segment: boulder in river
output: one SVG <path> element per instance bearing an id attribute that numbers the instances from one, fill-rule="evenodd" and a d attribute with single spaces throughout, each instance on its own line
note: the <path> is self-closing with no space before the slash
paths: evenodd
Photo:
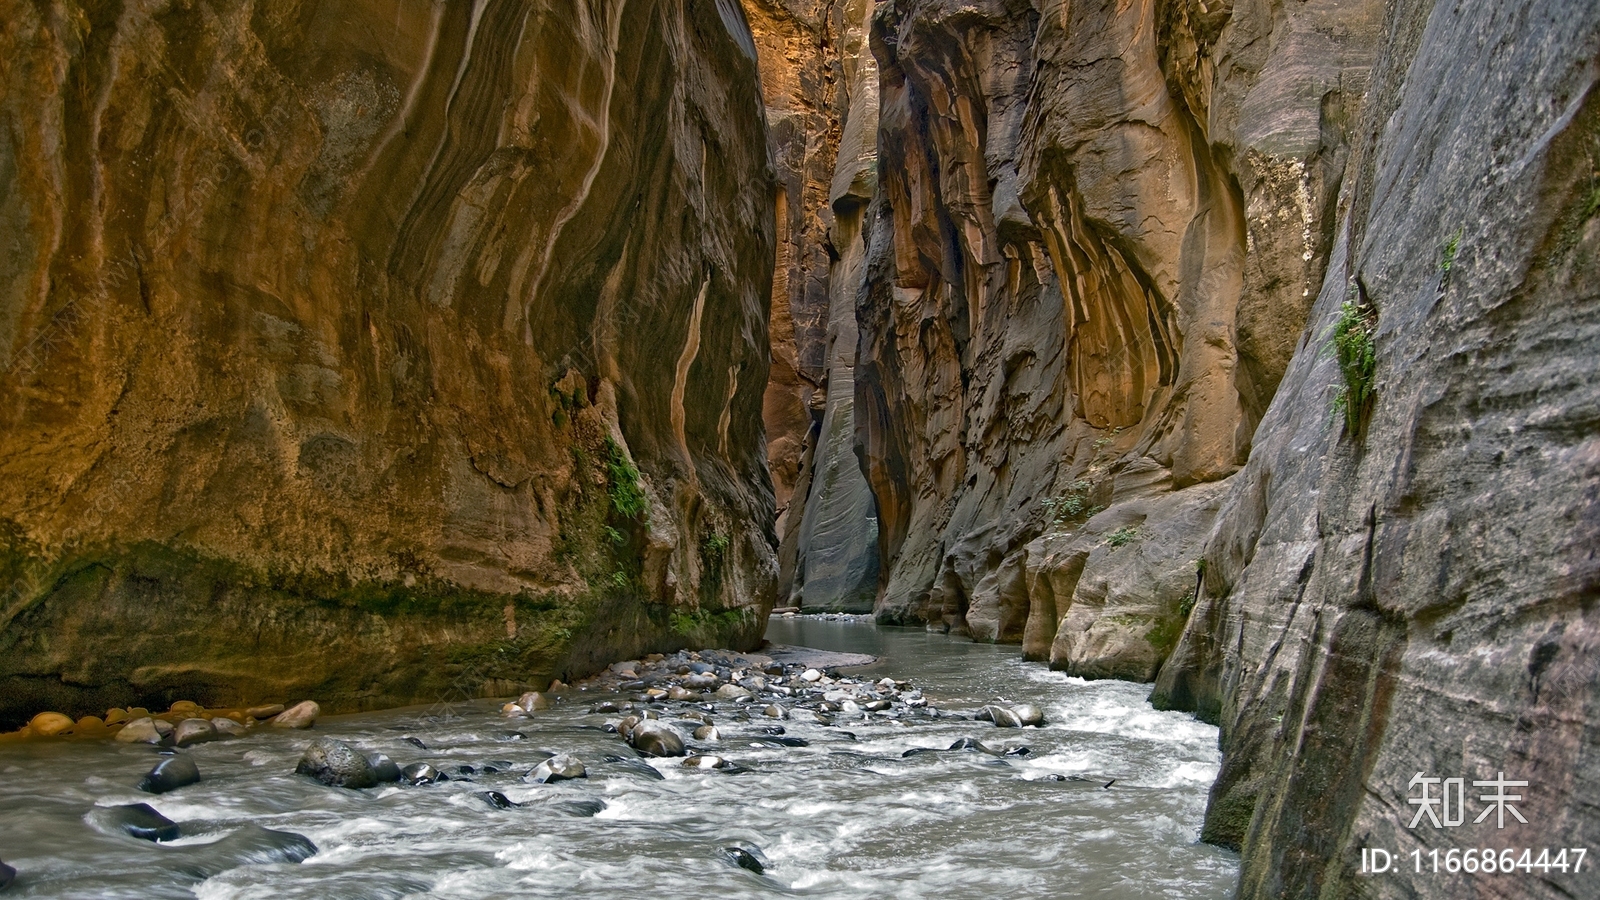
<path id="1" fill-rule="evenodd" d="M 761 859 L 754 853 L 744 848 L 735 846 L 722 848 L 721 852 L 725 859 L 732 864 L 757 874 L 764 874 L 765 866 Z"/>
<path id="2" fill-rule="evenodd" d="M 634 727 L 628 738 L 631 745 L 641 753 L 647 756 L 666 757 L 676 757 L 685 755 L 685 746 L 682 736 L 671 726 L 656 720 L 644 720 Z"/>
<path id="3" fill-rule="evenodd" d="M 197 765 L 192 758 L 185 754 L 176 754 L 160 760 L 138 784 L 138 790 L 158 794 L 199 782 L 201 778 Z"/>
<path id="4" fill-rule="evenodd" d="M 173 739 L 176 745 L 182 747 L 214 740 L 220 737 L 219 733 L 211 721 L 201 718 L 188 718 L 179 722 L 174 728 Z"/>
<path id="5" fill-rule="evenodd" d="M 16 872 L 14 868 L 0 861 L 0 892 L 6 889 L 15 881 Z"/>
<path id="6" fill-rule="evenodd" d="M 522 804 L 512 801 L 501 792 L 491 791 L 478 792 L 477 796 L 489 805 L 497 809 L 502 810 L 518 807 Z"/>
<path id="7" fill-rule="evenodd" d="M 54 736 L 70 729 L 75 725 L 75 720 L 63 714 L 54 712 L 40 712 L 29 721 L 28 726 L 34 734 L 42 736 Z"/>
<path id="8" fill-rule="evenodd" d="M 293 706 L 275 716 L 272 720 L 272 726 L 277 727 L 301 729 L 311 728 L 320 714 L 320 706 L 314 701 L 307 700 Z"/>
<path id="9" fill-rule="evenodd" d="M 981 708 L 975 716 L 977 720 L 993 722 L 998 727 L 1021 727 L 1023 722 L 1016 712 L 1009 708 L 996 705 L 989 705 Z"/>
<path id="10" fill-rule="evenodd" d="M 144 803 L 139 803 L 102 808 L 95 811 L 102 823 L 112 829 L 121 831 L 139 839 L 151 841 L 171 841 L 179 837 L 181 832 L 179 825 L 163 816 L 152 807 Z"/>
<path id="11" fill-rule="evenodd" d="M 225 716 L 212 719 L 211 724 L 218 734 L 223 737 L 236 737 L 245 735 L 247 731 L 246 727 L 238 721 Z"/>
<path id="12" fill-rule="evenodd" d="M 570 801 L 554 804 L 556 808 L 570 815 L 578 817 L 592 817 L 607 808 L 605 802 L 596 798 L 587 798 L 582 800 Z"/>
<path id="13" fill-rule="evenodd" d="M 553 756 L 541 762 L 524 777 L 524 781 L 535 783 L 554 783 L 566 780 L 587 778 L 587 770 L 580 760 L 569 754 L 562 753 Z"/>
<path id="14" fill-rule="evenodd" d="M 271 718 L 284 712 L 286 707 L 282 704 L 267 704 L 249 708 L 245 710 L 245 715 L 258 720 L 263 720 Z"/>
<path id="15" fill-rule="evenodd" d="M 734 764 L 722 757 L 708 754 L 698 754 L 685 758 L 680 765 L 684 768 L 711 769 L 724 769 L 733 768 Z"/>
<path id="16" fill-rule="evenodd" d="M 377 781 L 381 783 L 393 783 L 401 780 L 402 773 L 398 765 L 384 753 L 374 751 L 365 755 Z"/>
<path id="17" fill-rule="evenodd" d="M 717 742 L 721 740 L 721 735 L 719 730 L 713 725 L 703 725 L 694 729 L 693 734 L 694 739 L 702 741 L 713 742 Z"/>
<path id="18" fill-rule="evenodd" d="M 124 743 L 136 743 L 159 744 L 164 743 L 172 732 L 172 726 L 168 723 L 148 717 L 143 717 L 130 722 L 117 733 L 115 740 Z"/>
<path id="19" fill-rule="evenodd" d="M 429 764 L 420 762 L 408 765 L 401 772 L 401 780 L 405 783 L 411 785 L 432 784 L 441 780 L 441 774 L 436 768 Z"/>
<path id="20" fill-rule="evenodd" d="M 1045 722 L 1044 715 L 1041 708 L 1033 704 L 1017 704 L 1012 707 L 1013 711 L 1019 718 L 1023 726 L 1042 726 Z"/>
<path id="21" fill-rule="evenodd" d="M 367 757 L 346 743 L 328 738 L 321 738 L 311 744 L 305 752 L 296 769 L 297 774 L 308 775 L 330 786 L 358 789 L 372 787 L 378 783 L 377 775 Z"/>

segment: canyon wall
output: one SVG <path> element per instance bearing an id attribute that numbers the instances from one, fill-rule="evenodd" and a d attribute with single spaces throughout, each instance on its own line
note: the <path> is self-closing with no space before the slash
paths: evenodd
<path id="1" fill-rule="evenodd" d="M 1197 710 L 1221 722 L 1224 759 L 1206 819 L 1206 839 L 1243 847 L 1242 898 L 1361 897 L 1565 898 L 1594 895 L 1593 873 L 1538 868 L 1497 875 L 1432 870 L 1431 859 L 1475 848 L 1593 848 L 1600 833 L 1592 798 L 1600 792 L 1600 610 L 1600 121 L 1600 6 L 1580 0 L 1535 0 L 1468 7 L 1403 0 L 1392 5 L 1351 157 L 1329 269 L 1288 371 L 1256 433 L 1254 452 L 1224 495 L 1206 546 L 1194 615 L 1156 685 L 1157 704 Z M 1466 799 L 1419 823 L 1420 778 L 1460 779 Z M 1356 874 L 1369 847 L 1394 853 L 1404 863 L 1383 878 Z M 1329 347 L 1355 333 L 1371 343 L 1370 364 L 1354 365 Z M 1513 781 L 1515 816 L 1487 801 L 1497 779 Z"/>
<path id="2" fill-rule="evenodd" d="M 753 39 L 731 0 L 437 3 L 343 0 L 282 4 L 11 1 L 0 21 L 0 459 L 0 720 L 52 707 L 80 714 L 183 697 L 211 705 L 310 696 L 339 711 L 535 687 L 629 655 L 686 644 L 749 646 L 759 642 L 777 574 L 761 418 L 767 371 L 774 198 Z"/>

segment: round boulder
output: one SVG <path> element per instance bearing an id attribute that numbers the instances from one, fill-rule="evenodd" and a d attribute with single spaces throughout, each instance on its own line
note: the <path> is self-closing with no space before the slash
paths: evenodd
<path id="1" fill-rule="evenodd" d="M 1021 727 L 1023 723 L 1021 719 L 1015 711 L 1006 707 L 994 705 L 990 705 L 981 708 L 975 717 L 979 720 L 991 721 L 998 727 Z"/>
<path id="2" fill-rule="evenodd" d="M 392 759 L 382 752 L 372 752 L 365 754 L 369 765 L 372 769 L 375 779 L 380 783 L 391 783 L 401 781 L 402 773 L 399 767 Z"/>
<path id="3" fill-rule="evenodd" d="M 27 725 L 36 735 L 45 736 L 53 736 L 58 735 L 72 728 L 76 724 L 73 719 L 63 714 L 54 712 L 42 712 L 34 716 Z"/>
<path id="4" fill-rule="evenodd" d="M 277 727 L 301 729 L 311 728 L 320 714 L 320 707 L 316 702 L 308 700 L 295 705 L 272 718 L 272 726 Z"/>
<path id="5" fill-rule="evenodd" d="M 211 721 L 201 718 L 188 718 L 181 721 L 174 727 L 173 737 L 174 743 L 181 747 L 215 740 L 220 736 Z"/>
<path id="6" fill-rule="evenodd" d="M 296 773 L 310 776 L 330 786 L 358 789 L 372 787 L 378 783 L 377 776 L 366 756 L 344 742 L 323 738 L 312 743 L 305 752 L 296 769 Z"/>
<path id="7" fill-rule="evenodd" d="M 1033 704 L 1017 704 L 1012 708 L 1023 726 L 1041 726 L 1045 723 L 1044 714 L 1041 708 Z"/>
<path id="8" fill-rule="evenodd" d="M 679 757 L 685 755 L 685 746 L 682 736 L 671 726 L 656 720 L 644 720 L 634 727 L 629 737 L 630 744 L 638 751 L 646 756 L 665 757 Z"/>
<path id="9" fill-rule="evenodd" d="M 588 777 L 586 768 L 580 760 L 569 754 L 562 753 L 553 756 L 543 761 L 524 777 L 524 781 L 543 784 Z"/>
<path id="10" fill-rule="evenodd" d="M 166 735 L 161 729 L 160 725 L 165 725 L 169 734 L 172 727 L 167 723 L 158 721 L 148 717 L 132 720 L 117 733 L 115 740 L 119 742 L 130 743 L 160 744 L 164 742 Z"/>
<path id="11" fill-rule="evenodd" d="M 401 773 L 401 780 L 409 785 L 434 784 L 442 779 L 441 773 L 432 765 L 425 763 L 414 763 L 405 767 Z"/>
<path id="12" fill-rule="evenodd" d="M 161 759 L 140 782 L 137 787 L 142 791 L 158 794 L 199 782 L 201 778 L 198 768 L 192 758 L 182 753 Z"/>

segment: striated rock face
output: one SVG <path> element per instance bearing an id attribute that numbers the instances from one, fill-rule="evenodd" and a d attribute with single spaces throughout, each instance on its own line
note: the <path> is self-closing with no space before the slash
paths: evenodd
<path id="1" fill-rule="evenodd" d="M 1496 847 L 1593 847 L 1600 833 L 1592 801 L 1600 787 L 1596 652 L 1600 644 L 1600 412 L 1600 95 L 1600 6 L 1575 0 L 1493 4 L 1466 14 L 1445 4 L 1401 2 L 1392 5 L 1345 185 L 1336 245 L 1308 327 L 1257 434 L 1253 454 L 1221 500 L 1193 618 L 1157 683 L 1157 703 L 1198 710 L 1222 723 L 1224 763 L 1207 816 L 1206 838 L 1244 848 L 1240 897 L 1578 897 L 1594 893 L 1583 875 L 1555 870 L 1494 877 L 1403 865 L 1382 879 L 1356 875 L 1364 847 L 1402 854 Z M 1353 316 L 1373 338 L 1373 399 L 1347 419 L 1329 411 L 1350 384 L 1327 345 Z M 1410 827 L 1417 775 L 1466 779 L 1466 820 L 1456 827 Z M 1474 783 L 1503 774 L 1523 798 L 1501 828 Z"/>
<path id="2" fill-rule="evenodd" d="M 881 6 L 874 34 L 883 75 L 880 145 L 882 181 L 869 218 L 870 251 L 858 315 L 857 442 L 879 509 L 884 576 L 876 610 L 881 620 L 934 623 L 985 640 L 1022 642 L 1027 656 L 1079 674 L 1150 679 L 1176 640 L 1194 598 L 1196 560 L 1217 509 L 1220 485 L 1245 462 L 1253 433 L 1288 363 L 1324 269 L 1350 132 L 1380 33 L 1381 5 L 1367 0 L 1316 0 L 1287 9 L 1155 3 L 969 3 L 901 0 Z"/>
<path id="3" fill-rule="evenodd" d="M 746 3 L 758 47 L 780 189 L 777 275 L 774 281 L 771 335 L 773 370 L 765 405 L 769 460 L 779 509 L 780 595 L 784 602 L 808 607 L 865 612 L 872 609 L 878 582 L 877 530 L 873 498 L 854 453 L 854 372 L 857 337 L 855 303 L 865 251 L 860 218 L 876 182 L 877 69 L 867 41 L 873 7 L 869 2 L 771 4 L 752 0 Z"/>
<path id="4" fill-rule="evenodd" d="M 13 3 L 0 27 L 0 516 L 4 524 L 0 621 L 0 719 L 30 710 L 155 703 L 178 694 L 207 703 L 314 695 L 335 710 L 510 690 L 616 658 L 687 643 L 756 643 L 777 575 L 760 417 L 767 374 L 773 200 L 753 42 L 738 6 L 726 1 L 433 3 L 322 1 L 293 4 Z"/>

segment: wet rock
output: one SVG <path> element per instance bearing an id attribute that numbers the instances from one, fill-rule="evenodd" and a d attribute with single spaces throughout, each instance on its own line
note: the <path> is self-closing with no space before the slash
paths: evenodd
<path id="1" fill-rule="evenodd" d="M 731 700 L 739 700 L 752 697 L 752 692 L 746 689 L 733 684 L 724 684 L 714 692 L 714 696 L 720 699 Z"/>
<path id="2" fill-rule="evenodd" d="M 365 755 L 343 742 L 322 737 L 311 744 L 305 752 L 296 769 L 297 774 L 307 775 L 329 786 L 357 789 L 373 787 L 378 783 L 376 773 Z"/>
<path id="3" fill-rule="evenodd" d="M 588 774 L 584 764 L 574 756 L 564 753 L 555 755 L 543 761 L 524 777 L 524 781 L 535 783 L 554 783 L 567 780 L 587 778 Z"/>
<path id="4" fill-rule="evenodd" d="M 502 810 L 519 807 L 521 804 L 512 801 L 503 794 L 493 790 L 489 791 L 477 792 L 477 796 L 493 808 Z"/>
<path id="5" fill-rule="evenodd" d="M 43 712 L 36 715 L 29 721 L 28 726 L 36 735 L 45 736 L 55 736 L 72 728 L 75 724 L 73 719 L 63 714 L 52 712 Z"/>
<path id="6" fill-rule="evenodd" d="M 316 702 L 307 700 L 289 708 L 272 719 L 272 725 L 276 727 L 302 729 L 311 728 L 320 714 L 320 707 Z"/>
<path id="7" fill-rule="evenodd" d="M 104 721 L 109 726 L 126 723 L 130 718 L 126 710 L 118 708 L 114 708 L 107 711 Z"/>
<path id="8" fill-rule="evenodd" d="M 0 891 L 4 891 L 14 882 L 16 874 L 16 870 L 2 861 L 0 861 Z"/>
<path id="9" fill-rule="evenodd" d="M 769 735 L 782 735 L 786 733 L 786 729 L 780 725 L 765 725 L 758 728 L 761 733 Z"/>
<path id="10" fill-rule="evenodd" d="M 616 724 L 616 732 L 626 740 L 630 740 L 635 729 L 644 719 L 639 716 L 631 715 L 625 717 Z"/>
<path id="11" fill-rule="evenodd" d="M 786 711 L 781 707 L 775 704 L 770 704 L 763 711 L 763 715 L 772 718 L 783 719 L 787 717 Z"/>
<path id="12" fill-rule="evenodd" d="M 732 864 L 757 874 L 763 874 L 765 870 L 765 865 L 757 855 L 742 847 L 723 847 L 721 852 L 725 859 Z"/>
<path id="13" fill-rule="evenodd" d="M 178 824 L 163 816 L 152 807 L 143 803 L 102 808 L 95 811 L 101 818 L 101 823 L 113 830 L 119 830 L 136 838 L 149 841 L 171 841 L 179 837 L 181 832 Z"/>
<path id="14" fill-rule="evenodd" d="M 220 738 L 229 738 L 242 736 L 248 733 L 248 729 L 243 724 L 229 717 L 218 717 L 209 721 Z"/>
<path id="15" fill-rule="evenodd" d="M 259 720 L 265 720 L 278 715 L 285 711 L 285 706 L 282 704 L 266 704 L 249 708 L 244 711 L 247 716 Z"/>
<path id="16" fill-rule="evenodd" d="M 676 757 L 685 755 L 685 747 L 683 739 L 677 731 L 669 725 L 653 720 L 647 720 L 639 723 L 628 737 L 630 744 L 641 753 L 648 756 L 663 757 Z"/>
<path id="17" fill-rule="evenodd" d="M 378 783 L 392 783 L 400 781 L 402 777 L 402 772 L 397 763 L 384 753 L 375 751 L 366 754 L 366 758 L 375 778 Z"/>
<path id="18" fill-rule="evenodd" d="M 173 737 L 174 744 L 181 747 L 210 741 L 218 739 L 220 735 L 211 721 L 201 718 L 188 718 L 179 722 L 174 728 Z"/>
<path id="19" fill-rule="evenodd" d="M 862 708 L 869 712 L 874 712 L 885 711 L 891 709 L 892 703 L 886 700 L 874 700 L 863 704 Z"/>
<path id="20" fill-rule="evenodd" d="M 517 705 L 529 712 L 547 710 L 553 707 L 552 701 L 541 692 L 525 692 L 517 701 Z"/>
<path id="21" fill-rule="evenodd" d="M 615 767 L 646 778 L 650 780 L 664 780 L 664 776 L 654 767 L 636 758 L 608 756 L 603 761 Z"/>
<path id="22" fill-rule="evenodd" d="M 528 711 L 524 709 L 515 702 L 508 702 L 502 705 L 500 712 L 502 716 L 508 718 L 524 718 L 529 715 Z"/>
<path id="23" fill-rule="evenodd" d="M 434 766 L 426 763 L 413 763 L 401 770 L 401 781 L 409 785 L 418 785 L 435 783 L 441 780 L 443 776 Z"/>
<path id="24" fill-rule="evenodd" d="M 824 676 L 822 672 L 814 668 L 811 668 L 806 670 L 799 676 L 801 680 L 807 683 L 815 683 L 821 681 Z"/>
<path id="25" fill-rule="evenodd" d="M 560 802 L 552 805 L 556 808 L 567 814 L 577 817 L 592 817 L 607 808 L 603 800 L 592 798 L 580 800 Z"/>
<path id="26" fill-rule="evenodd" d="M 686 757 L 681 764 L 682 768 L 710 769 L 726 769 L 734 767 L 730 761 L 720 756 L 705 754 Z"/>
<path id="27" fill-rule="evenodd" d="M 1045 722 L 1044 715 L 1041 708 L 1033 704 L 1017 704 L 1012 707 L 1013 712 L 1017 715 L 1023 726 L 1042 726 Z"/>
<path id="28" fill-rule="evenodd" d="M 993 722 L 997 727 L 1021 727 L 1023 723 L 1021 719 L 1015 711 L 1006 707 L 994 705 L 990 705 L 981 708 L 975 716 L 977 720 Z"/>
<path id="29" fill-rule="evenodd" d="M 719 730 L 713 725 L 703 725 L 693 730 L 693 737 L 697 740 L 711 742 L 716 742 L 721 740 L 721 735 Z"/>
<path id="30" fill-rule="evenodd" d="M 137 786 L 139 790 L 150 793 L 159 794 L 199 782 L 201 778 L 197 765 L 192 758 L 183 753 L 161 759 L 143 778 Z"/>
<path id="31" fill-rule="evenodd" d="M 592 705 L 589 709 L 589 713 L 600 714 L 613 714 L 620 713 L 621 709 L 615 702 L 607 701 L 603 701 Z"/>
<path id="32" fill-rule="evenodd" d="M 696 695 L 692 692 L 681 686 L 674 685 L 666 691 L 666 695 L 667 699 L 680 702 L 684 702 L 692 700 Z"/>
<path id="33" fill-rule="evenodd" d="M 412 736 L 408 736 L 402 739 L 407 743 L 419 749 L 427 750 L 428 749 L 425 743 L 421 740 Z"/>
<path id="34" fill-rule="evenodd" d="M 753 743 L 764 744 L 770 746 L 779 746 L 792 748 L 809 746 L 809 742 L 802 738 L 787 736 L 773 736 L 771 737 L 764 737 Z"/>
<path id="35" fill-rule="evenodd" d="M 315 855 L 319 850 L 312 841 L 300 834 L 263 828 L 252 823 L 239 827 L 221 839 L 211 843 L 190 847 L 175 848 L 169 852 L 183 852 L 187 858 L 178 864 L 179 870 L 194 878 L 202 880 L 216 876 L 244 865 L 281 863 L 296 864 Z"/>
<path id="36" fill-rule="evenodd" d="M 172 729 L 172 725 L 147 717 L 132 720 L 117 733 L 115 740 L 124 743 L 137 743 L 160 744 L 165 742 Z"/>

